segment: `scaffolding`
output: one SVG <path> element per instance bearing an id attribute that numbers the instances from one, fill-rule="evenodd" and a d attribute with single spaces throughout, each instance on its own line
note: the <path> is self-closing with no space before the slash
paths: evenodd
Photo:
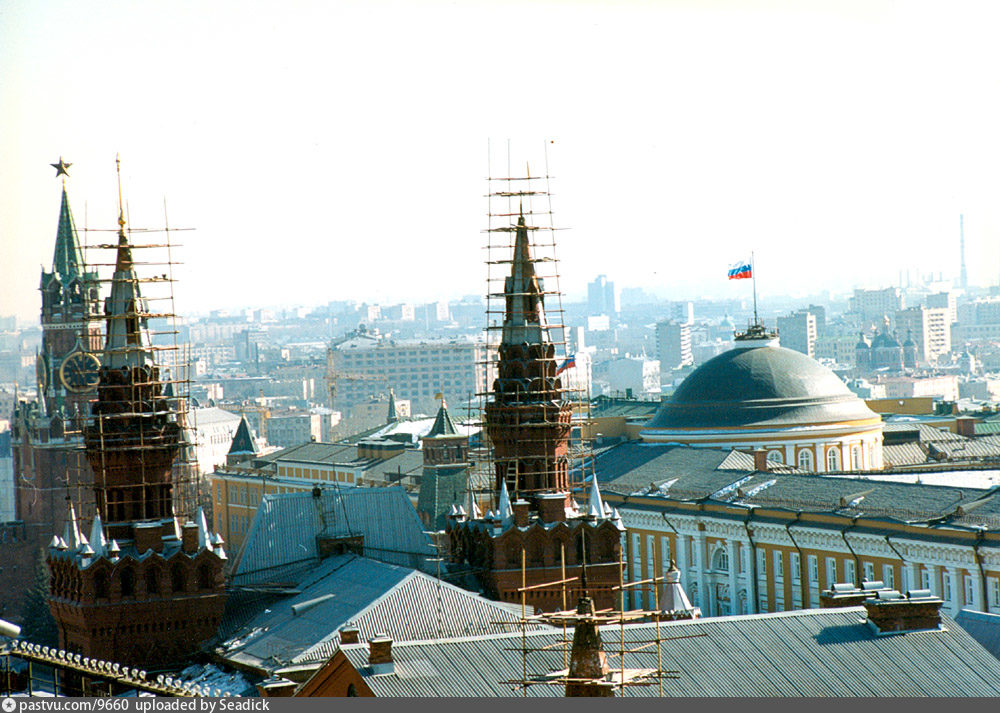
<path id="1" fill-rule="evenodd" d="M 562 575 L 560 579 L 531 585 L 527 584 L 526 553 L 521 549 L 521 570 L 522 586 L 518 589 L 521 601 L 521 638 L 519 647 L 507 649 L 521 653 L 521 676 L 503 682 L 521 690 L 524 697 L 533 686 L 560 686 L 567 690 L 575 689 L 574 695 L 592 696 L 597 695 L 626 695 L 626 689 L 634 687 L 657 687 L 657 696 L 664 697 L 664 680 L 680 678 L 681 671 L 664 669 L 662 645 L 664 641 L 707 636 L 703 633 L 686 636 L 664 636 L 659 623 L 680 618 L 677 613 L 660 610 L 659 589 L 667 578 L 658 577 L 626 582 L 624 559 L 620 555 L 618 563 L 619 584 L 614 588 L 619 598 L 620 608 L 594 609 L 591 601 L 590 609 L 581 605 L 574 609 L 569 608 L 568 586 L 577 582 L 586 592 L 586 564 L 580 576 L 566 576 L 565 550 L 561 553 Z M 591 626 L 599 633 L 601 627 L 617 627 L 617 637 L 600 636 L 601 653 L 607 654 L 607 663 L 603 670 L 584 675 L 578 670 L 574 672 L 571 659 L 575 630 L 577 626 Z M 529 614 L 527 610 L 527 594 L 542 589 L 561 591 L 562 609 L 553 612 Z M 546 624 L 562 632 L 555 640 L 540 646 L 531 646 L 527 626 L 539 623 Z M 653 608 L 626 609 L 626 593 L 650 592 L 641 599 L 653 602 Z M 626 639 L 626 624 L 651 623 L 652 638 L 630 636 Z M 531 670 L 535 664 L 529 666 L 529 654 L 539 654 L 538 666 L 548 664 L 545 671 Z M 562 650 L 562 668 L 552 668 L 553 654 Z M 634 665 L 644 663 L 642 659 L 651 657 L 655 651 L 655 667 Z M 606 642 L 613 642 L 615 646 L 605 651 Z"/>
<path id="2" fill-rule="evenodd" d="M 555 227 L 551 198 L 547 143 L 543 145 L 544 172 L 535 175 L 526 161 L 523 173 L 513 173 L 510 141 L 506 145 L 506 176 L 495 176 L 493 149 L 488 145 L 487 218 L 484 249 L 486 258 L 485 358 L 481 361 L 485 390 L 477 394 L 478 422 L 483 437 L 470 454 L 469 499 L 485 510 L 496 509 L 502 472 L 506 476 L 512 500 L 550 490 L 553 483 L 571 493 L 581 491 L 585 481 L 594 474 L 590 427 L 591 422 L 588 373 L 579 373 L 568 344 L 561 291 Z M 491 420 L 516 437 L 517 446 L 493 443 L 490 433 Z M 518 336 L 509 324 L 505 329 L 505 316 L 518 309 L 517 302 L 527 311 Z M 498 378 L 513 386 L 517 394 L 512 396 L 504 385 L 506 407 L 500 403 Z M 515 365 L 526 365 L 520 370 L 501 374 L 500 360 Z M 526 265 L 527 275 L 514 276 Z"/>
<path id="3" fill-rule="evenodd" d="M 77 492 L 67 492 L 67 499 L 79 502 L 84 520 L 100 510 L 111 537 L 126 535 L 121 523 L 170 517 L 193 518 L 199 505 L 211 513 L 211 492 L 197 466 L 197 422 L 190 404 L 190 345 L 180 342 L 180 320 L 175 309 L 175 250 L 182 246 L 173 241 L 173 233 L 193 229 L 170 227 L 165 200 L 163 228 L 152 229 L 127 227 L 122 207 L 118 229 L 84 228 L 83 236 L 98 235 L 98 241 L 83 240 L 87 268 L 96 271 L 98 285 L 107 286 L 104 313 L 93 317 L 102 322 L 99 375 L 89 413 L 81 421 L 75 458 Z M 119 236 L 117 242 L 106 242 L 101 238 L 111 231 Z M 128 298 L 121 304 L 113 303 L 124 295 Z"/>

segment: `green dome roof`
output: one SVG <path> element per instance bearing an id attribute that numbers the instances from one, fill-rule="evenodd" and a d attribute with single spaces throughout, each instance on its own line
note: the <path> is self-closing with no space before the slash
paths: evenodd
<path id="1" fill-rule="evenodd" d="M 773 424 L 826 423 L 878 418 L 862 400 L 852 393 L 834 372 L 804 354 L 777 346 L 756 346 L 729 350 L 708 361 L 691 373 L 646 425 L 648 429 L 718 428 Z"/>

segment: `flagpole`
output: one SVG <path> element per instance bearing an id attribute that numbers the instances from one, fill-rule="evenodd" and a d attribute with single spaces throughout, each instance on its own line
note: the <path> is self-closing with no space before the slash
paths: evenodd
<path id="1" fill-rule="evenodd" d="M 759 320 L 757 310 L 756 280 L 756 272 L 754 262 L 754 254 L 752 250 L 751 255 L 751 270 L 753 285 L 754 316 L 754 325 L 759 324 Z"/>

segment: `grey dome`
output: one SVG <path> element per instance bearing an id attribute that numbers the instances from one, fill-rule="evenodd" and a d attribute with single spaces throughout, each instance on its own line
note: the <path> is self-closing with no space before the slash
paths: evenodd
<path id="1" fill-rule="evenodd" d="M 675 429 L 813 423 L 818 424 L 879 418 L 832 371 L 804 354 L 777 345 L 733 349 L 718 355 L 692 372 L 645 426 L 649 429 Z"/>

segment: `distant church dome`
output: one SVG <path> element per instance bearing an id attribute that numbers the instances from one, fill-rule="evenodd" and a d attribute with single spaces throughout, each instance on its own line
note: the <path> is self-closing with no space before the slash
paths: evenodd
<path id="1" fill-rule="evenodd" d="M 848 388 L 834 372 L 804 354 L 778 346 L 776 340 L 750 339 L 736 342 L 736 347 L 710 360 L 691 373 L 640 432 L 642 440 L 710 447 L 733 447 L 741 450 L 766 449 L 771 460 L 795 465 L 804 470 L 821 472 L 881 468 L 882 419 Z"/>

